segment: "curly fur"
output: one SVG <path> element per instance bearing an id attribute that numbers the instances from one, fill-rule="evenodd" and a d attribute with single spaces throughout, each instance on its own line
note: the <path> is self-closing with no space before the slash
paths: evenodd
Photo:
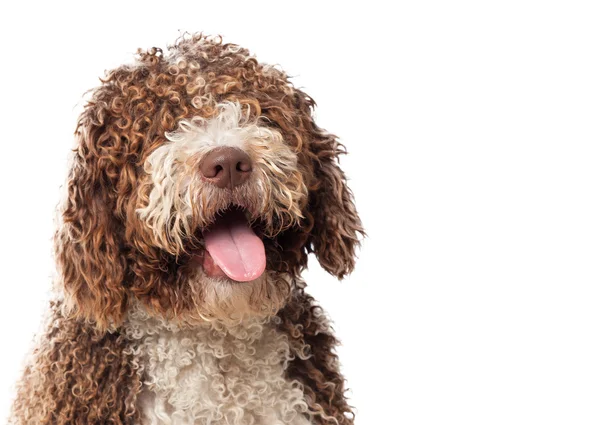
<path id="1" fill-rule="evenodd" d="M 304 292 L 299 277 L 312 251 L 326 271 L 340 278 L 352 272 L 362 227 L 346 179 L 336 160 L 345 150 L 336 137 L 317 127 L 312 116 L 314 100 L 291 84 L 287 76 L 277 68 L 259 63 L 246 49 L 201 35 L 185 36 L 165 52 L 157 48 L 139 52 L 135 63 L 110 71 L 92 93 L 76 126 L 76 146 L 54 244 L 58 269 L 57 291 L 65 301 L 52 306 L 52 325 L 42 339 L 24 375 L 11 415 L 11 423 L 104 424 L 138 423 L 150 389 L 163 408 L 174 414 L 173 423 L 182 417 L 236 423 L 262 423 L 262 412 L 286 423 L 349 424 L 353 421 L 344 397 L 344 385 L 333 349 L 336 342 L 323 316 Z M 215 360 L 216 352 L 237 346 L 241 334 L 245 348 L 271 351 L 269 376 L 256 375 L 251 358 L 245 360 L 233 352 L 244 379 L 269 379 L 269 398 L 260 398 L 242 414 L 230 401 L 244 404 L 253 392 L 221 392 L 212 390 L 182 398 L 175 389 L 185 385 L 185 372 L 162 389 L 153 383 L 152 369 L 160 375 L 160 367 L 171 367 L 161 360 L 153 368 L 150 356 L 162 356 L 159 332 L 179 348 L 189 343 L 197 348 L 218 334 L 218 344 L 186 366 L 196 371 Z M 242 206 L 262 236 L 267 256 L 267 272 L 254 281 L 243 285 L 205 275 L 194 254 L 203 250 L 202 230 L 230 205 Z M 220 145 L 236 146 L 247 152 L 255 165 L 250 181 L 232 190 L 219 190 L 198 178 L 198 166 L 211 147 Z M 223 416 L 210 416 L 206 407 L 221 402 Z M 261 410 L 267 400 L 276 400 L 277 409 Z M 144 331 L 132 339 L 133 324 Z"/>
<path id="2" fill-rule="evenodd" d="M 142 386 L 137 362 L 125 336 L 118 333 L 109 333 L 98 330 L 72 318 L 65 317 L 62 302 L 52 302 L 50 309 L 49 319 L 38 346 L 32 354 L 30 361 L 17 388 L 17 397 L 9 420 L 9 424 L 36 424 L 71 425 L 105 424 L 109 423 L 133 425 L 139 423 L 139 413 L 137 407 L 137 398 Z"/>
<path id="3" fill-rule="evenodd" d="M 130 315 L 124 327 L 125 334 L 131 339 L 134 350 L 144 365 L 146 379 L 140 395 L 141 403 L 141 413 L 149 424 L 164 424 L 175 425 L 196 423 L 238 425 L 246 424 L 267 425 L 282 423 L 297 425 L 308 425 L 310 413 L 304 395 L 302 386 L 299 382 L 286 379 L 285 370 L 291 354 L 287 335 L 277 329 L 278 318 L 254 319 L 231 326 L 226 326 L 219 322 L 208 322 L 199 326 L 180 326 L 153 317 L 141 309 L 136 309 Z"/>
<path id="4" fill-rule="evenodd" d="M 279 327 L 289 337 L 292 357 L 286 372 L 290 379 L 297 380 L 302 383 L 309 408 L 315 412 L 315 422 L 319 424 L 336 423 L 340 425 L 349 425 L 353 423 L 354 414 L 345 399 L 345 381 L 340 374 L 338 357 L 335 351 L 338 341 L 333 335 L 333 331 L 323 311 L 316 303 L 312 297 L 299 288 L 285 307 L 279 311 L 278 316 L 280 318 Z"/>

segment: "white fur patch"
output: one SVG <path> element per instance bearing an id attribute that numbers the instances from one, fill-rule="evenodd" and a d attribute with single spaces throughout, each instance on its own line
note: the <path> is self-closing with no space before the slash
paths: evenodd
<path id="1" fill-rule="evenodd" d="M 179 124 L 179 130 L 165 134 L 168 140 L 184 145 L 191 152 L 201 150 L 206 147 L 211 148 L 226 146 L 236 147 L 241 149 L 245 149 L 245 144 L 255 139 L 273 138 L 272 131 L 263 127 L 250 123 L 249 114 L 249 109 L 244 113 L 239 103 L 225 102 L 217 105 L 218 113 L 213 119 L 205 119 L 201 117 L 196 117 L 191 120 L 182 120 Z"/>
<path id="2" fill-rule="evenodd" d="M 138 406 L 144 419 L 144 425 L 275 425 L 279 424 L 310 425 L 307 414 L 309 410 L 300 383 L 285 379 L 285 370 L 291 357 L 287 336 L 276 329 L 277 318 L 251 320 L 231 327 L 215 322 L 207 322 L 200 326 L 183 328 L 149 316 L 146 312 L 136 308 L 130 315 L 125 327 L 126 335 L 132 340 L 143 371 L 143 387 Z"/>

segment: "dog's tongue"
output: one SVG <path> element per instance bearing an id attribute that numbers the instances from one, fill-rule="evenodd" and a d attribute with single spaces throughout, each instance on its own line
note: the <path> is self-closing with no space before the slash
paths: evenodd
<path id="1" fill-rule="evenodd" d="M 218 217 L 215 223 L 203 233 L 206 249 L 214 261 L 228 277 L 236 281 L 245 282 L 256 279 L 264 272 L 266 265 L 265 247 L 262 241 L 249 226 L 242 211 L 231 211 L 222 216 Z"/>

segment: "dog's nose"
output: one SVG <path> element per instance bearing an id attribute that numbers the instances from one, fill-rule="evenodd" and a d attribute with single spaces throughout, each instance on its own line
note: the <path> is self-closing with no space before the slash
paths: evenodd
<path id="1" fill-rule="evenodd" d="M 208 154 L 202 161 L 200 165 L 200 171 L 203 177 L 215 185 L 220 188 L 233 188 L 245 182 L 251 173 L 252 169 L 252 163 L 250 158 L 245 152 L 240 149 L 231 147 L 220 147 L 212 150 Z"/>

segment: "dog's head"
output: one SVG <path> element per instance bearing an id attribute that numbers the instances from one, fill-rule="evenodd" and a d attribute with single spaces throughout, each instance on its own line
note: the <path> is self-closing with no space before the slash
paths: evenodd
<path id="1" fill-rule="evenodd" d="M 120 67 L 108 73 L 101 86 L 94 90 L 78 122 L 76 147 L 56 242 L 57 261 L 66 298 L 74 313 L 102 327 L 118 325 L 134 300 L 169 318 L 206 319 L 239 319 L 245 315 L 271 314 L 283 306 L 296 278 L 307 262 L 307 255 L 312 251 L 326 270 L 340 279 L 353 269 L 355 250 L 362 227 L 337 159 L 343 149 L 334 136 L 317 127 L 312 117 L 313 100 L 290 83 L 287 76 L 276 68 L 258 63 L 245 49 L 200 35 L 182 38 L 164 54 L 159 48 L 139 53 L 135 64 Z"/>

